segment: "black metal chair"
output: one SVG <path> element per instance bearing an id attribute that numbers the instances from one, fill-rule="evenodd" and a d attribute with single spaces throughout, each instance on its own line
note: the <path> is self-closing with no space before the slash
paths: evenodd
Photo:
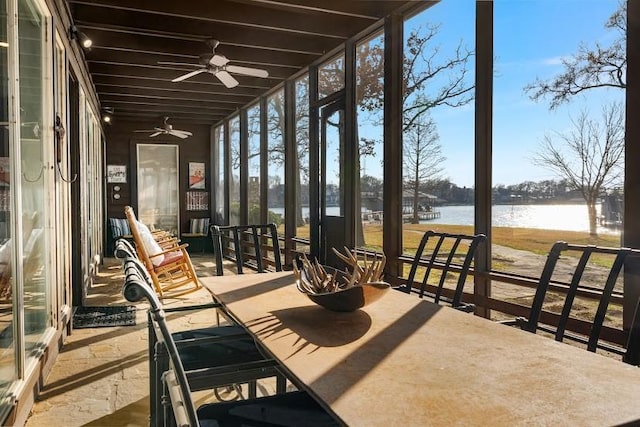
<path id="1" fill-rule="evenodd" d="M 235 325 L 219 326 L 219 319 L 217 326 L 173 332 L 172 337 L 177 347 L 182 363 L 188 374 L 197 376 L 200 371 L 215 368 L 223 371 L 227 374 L 222 382 L 222 377 L 218 376 L 219 385 L 238 390 L 238 383 L 248 383 L 248 397 L 256 397 L 257 379 L 275 377 L 277 390 L 281 393 L 286 387 L 286 379 L 275 367 L 275 362 L 269 358 L 265 357 L 256 345 L 253 339 L 241 326 Z M 166 347 L 159 342 L 150 317 L 149 320 L 149 361 L 151 425 L 162 417 L 161 391 L 162 387 L 162 376 L 169 368 L 169 360 Z M 153 286 L 147 270 L 137 256 L 135 249 L 128 241 L 121 239 L 116 242 L 115 256 L 127 265 L 128 270 L 137 269 L 137 273 L 153 292 Z M 217 314 L 222 305 L 214 303 L 168 308 L 163 312 L 179 314 L 197 310 L 215 309 Z M 199 384 L 197 379 L 193 379 L 195 384 Z"/>
<path id="2" fill-rule="evenodd" d="M 623 358 L 623 362 L 636 366 L 640 366 L 640 297 L 637 302 L 631 327 L 630 328 L 626 347 L 626 351 Z"/>
<path id="3" fill-rule="evenodd" d="M 243 274 L 243 268 L 250 268 L 260 273 L 268 271 L 282 271 L 282 266 L 280 249 L 276 224 L 261 224 L 259 225 L 238 225 L 230 226 L 212 225 L 210 228 L 216 264 L 216 275 L 223 275 L 223 259 L 233 260 L 238 274 Z"/>
<path id="4" fill-rule="evenodd" d="M 559 241 L 553 245 L 547 257 L 532 303 L 528 317 L 519 317 L 513 320 L 499 322 L 505 324 L 515 326 L 532 333 L 543 331 L 553 335 L 555 340 L 561 342 L 566 339 L 585 344 L 588 351 L 595 352 L 598 348 L 618 354 L 625 354 L 625 350 L 600 340 L 607 312 L 616 283 L 626 261 L 640 262 L 640 250 L 627 248 L 614 248 L 591 245 L 580 245 Z M 576 309 L 576 300 L 583 293 L 598 296 L 597 310 L 590 321 L 570 318 L 571 311 Z M 629 335 L 627 347 L 631 346 L 631 351 L 624 356 L 625 361 L 637 365 L 640 361 L 640 312 L 636 309 L 634 324 Z M 601 257 L 600 265 L 608 259 L 612 265 L 606 272 L 606 280 L 603 286 L 595 286 L 602 283 L 603 279 L 597 272 L 602 270 L 589 265 L 594 255 Z M 549 296 L 551 290 L 554 295 L 554 305 L 558 305 L 564 295 L 561 312 L 557 314 L 543 311 L 544 305 Z M 559 279 L 562 274 L 570 278 L 568 285 Z M 558 272 L 561 259 L 564 273 Z M 572 324 L 575 331 L 568 330 Z M 577 260 L 574 265 L 570 260 Z M 577 255 L 571 258 L 569 254 Z"/>
<path id="5" fill-rule="evenodd" d="M 155 418 L 152 410 L 151 425 L 208 426 L 294 426 L 299 425 L 334 426 L 339 424 L 327 413 L 306 393 L 298 391 L 259 398 L 252 398 L 235 402 L 211 403 L 203 405 L 196 411 L 191 392 L 213 388 L 236 380 L 239 375 L 245 375 L 249 372 L 255 376 L 260 376 L 270 370 L 276 370 L 277 366 L 267 360 L 257 364 L 244 363 L 241 370 L 237 370 L 237 364 L 233 366 L 203 368 L 192 371 L 185 367 L 181 349 L 168 327 L 164 310 L 157 296 L 153 290 L 135 258 L 126 256 L 124 264 L 126 278 L 122 293 L 129 302 L 139 302 L 145 297 L 150 305 L 149 314 L 150 328 L 155 336 L 156 345 L 165 348 L 169 358 L 169 368 L 161 374 L 162 397 L 165 407 L 158 413 L 159 417 Z"/>
<path id="6" fill-rule="evenodd" d="M 465 283 L 474 257 L 477 249 L 482 242 L 486 241 L 486 236 L 482 234 L 472 235 L 454 234 L 432 231 L 430 230 L 424 233 L 411 264 L 411 268 L 405 284 L 396 289 L 409 293 L 417 294 L 419 298 L 430 297 L 437 303 L 444 302 L 457 309 L 468 312 L 472 312 L 476 309 L 474 304 L 462 302 L 462 296 Z M 445 283 L 457 277 L 457 281 L 451 297 L 444 295 Z M 415 282 L 419 283 L 418 287 L 414 286 Z"/>

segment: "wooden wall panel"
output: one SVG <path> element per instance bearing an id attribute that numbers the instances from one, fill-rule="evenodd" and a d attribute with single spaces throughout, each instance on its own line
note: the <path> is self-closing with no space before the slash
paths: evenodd
<path id="1" fill-rule="evenodd" d="M 115 121 L 105 129 L 106 139 L 106 165 L 127 165 L 127 184 L 106 184 L 107 201 L 106 210 L 106 218 L 113 217 L 124 218 L 124 206 L 131 205 L 137 209 L 137 193 L 135 147 L 138 143 L 151 143 L 179 145 L 180 228 L 182 232 L 188 231 L 188 223 L 190 218 L 211 216 L 212 179 L 211 150 L 210 136 L 211 132 L 209 125 L 199 125 L 169 120 L 175 129 L 187 130 L 192 132 L 193 136 L 183 140 L 169 135 L 160 135 L 150 139 L 146 133 L 134 133 L 135 129 L 152 129 L 162 123 L 162 118 L 155 121 Z M 209 211 L 186 211 L 186 191 L 188 191 L 188 162 L 200 162 L 205 163 L 206 172 L 205 189 L 209 194 Z M 120 187 L 120 199 L 113 198 L 115 185 Z"/>

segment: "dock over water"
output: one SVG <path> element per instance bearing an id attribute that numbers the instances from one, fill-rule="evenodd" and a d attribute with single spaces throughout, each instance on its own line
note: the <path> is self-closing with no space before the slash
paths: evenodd
<path id="1" fill-rule="evenodd" d="M 367 212 L 362 212 L 362 218 L 363 222 L 382 222 L 383 218 L 383 211 L 369 211 Z M 425 221 L 432 220 L 440 218 L 441 214 L 440 211 L 434 210 L 429 211 L 422 211 L 418 212 L 418 217 L 419 221 Z M 405 224 L 412 221 L 414 217 L 412 213 L 403 213 L 402 217 Z"/>

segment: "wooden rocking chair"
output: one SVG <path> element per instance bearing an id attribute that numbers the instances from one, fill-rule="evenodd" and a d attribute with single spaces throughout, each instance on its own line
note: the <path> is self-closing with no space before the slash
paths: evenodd
<path id="1" fill-rule="evenodd" d="M 124 210 L 127 218 L 138 254 L 147 269 L 152 280 L 156 292 L 160 297 L 169 296 L 173 297 L 185 294 L 199 289 L 201 285 L 197 277 L 185 245 L 180 245 L 176 243 L 172 245 L 167 245 L 165 240 L 162 245 L 157 242 L 152 234 L 145 225 L 138 222 L 131 206 L 126 206 Z"/>

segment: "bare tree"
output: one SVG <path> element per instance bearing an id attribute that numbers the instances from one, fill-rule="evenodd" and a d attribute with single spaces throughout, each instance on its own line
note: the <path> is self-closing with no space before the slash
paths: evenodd
<path id="1" fill-rule="evenodd" d="M 577 53 L 569 57 L 560 59 L 564 68 L 562 73 L 548 80 L 542 80 L 537 78 L 535 82 L 526 86 L 525 90 L 533 100 L 539 100 L 546 97 L 550 97 L 550 108 L 553 109 L 566 102 L 572 97 L 589 89 L 605 87 L 626 88 L 626 17 L 627 13 L 626 1 L 621 1 L 618 8 L 607 21 L 604 27 L 618 32 L 618 37 L 608 46 L 604 47 L 597 42 L 592 49 L 583 43 L 579 44 Z"/>
<path id="2" fill-rule="evenodd" d="M 463 41 L 459 42 L 454 51 L 444 54 L 436 40 L 441 28 L 440 24 L 429 23 L 415 29 L 408 35 L 404 51 L 403 68 L 403 129 L 407 129 L 419 116 L 438 106 L 461 107 L 474 100 L 474 85 L 468 69 L 469 63 L 474 53 L 465 46 Z M 358 104 L 364 109 L 370 111 L 382 111 L 384 99 L 383 95 L 384 73 L 384 47 L 380 44 L 365 44 L 359 45 L 356 57 L 359 78 L 356 95 Z M 343 82 L 339 73 L 332 73 L 334 83 L 342 88 Z"/>
<path id="3" fill-rule="evenodd" d="M 539 151 L 534 157 L 534 162 L 549 169 L 565 180 L 570 188 L 580 191 L 587 204 L 590 235 L 597 236 L 597 218 L 596 205 L 602 190 L 606 188 L 617 184 L 622 172 L 620 165 L 624 155 L 624 108 L 619 102 L 603 107 L 601 121 L 590 119 L 586 111 L 581 112 L 577 118 L 571 120 L 573 129 L 565 133 L 557 132 L 545 136 Z"/>
<path id="4" fill-rule="evenodd" d="M 406 131 L 404 136 L 403 167 L 403 171 L 404 187 L 412 192 L 413 204 L 412 211 L 413 215 L 412 222 L 417 224 L 419 221 L 419 203 L 420 189 L 423 184 L 429 180 L 437 178 L 443 169 L 441 165 L 445 158 L 442 154 L 441 146 L 439 143 L 439 136 L 436 129 L 436 125 L 432 118 L 427 114 L 422 114 L 416 118 Z"/>
<path id="5" fill-rule="evenodd" d="M 302 183 L 309 184 L 309 166 L 308 162 L 309 152 L 309 120 L 308 97 L 308 78 L 304 78 L 295 87 L 295 105 L 294 109 L 295 131 L 297 154 L 295 159 L 296 165 L 296 176 L 294 176 L 296 189 L 296 194 L 301 195 Z M 269 98 L 267 113 L 267 129 L 269 141 L 267 155 L 269 164 L 276 168 L 284 167 L 285 158 L 284 127 L 285 108 L 284 91 L 282 90 Z M 297 203 L 296 222 L 298 227 L 304 225 L 301 203 Z"/>
<path id="6" fill-rule="evenodd" d="M 404 61 L 403 126 L 405 130 L 413 124 L 421 115 L 438 106 L 460 107 L 466 105 L 474 99 L 474 83 L 470 81 L 468 66 L 474 52 L 466 48 L 463 41 L 459 42 L 455 50 L 447 55 L 443 55 L 435 39 L 440 31 L 441 25 L 430 23 L 425 27 L 421 27 L 411 33 L 407 39 Z"/>
<path id="7" fill-rule="evenodd" d="M 403 95 L 404 108 L 403 121 L 403 128 L 407 129 L 431 109 L 440 106 L 458 107 L 468 104 L 473 98 L 474 83 L 469 81 L 468 64 L 473 54 L 460 42 L 455 50 L 448 56 L 443 54 L 435 43 L 435 39 L 440 30 L 440 25 L 430 24 L 412 31 L 408 37 L 405 49 Z M 362 43 L 358 45 L 356 54 L 357 84 L 356 102 L 359 108 L 370 113 L 369 122 L 375 125 L 381 121 L 384 102 L 384 46 L 380 37 L 380 42 Z M 308 167 L 307 163 L 309 146 L 307 96 L 308 86 L 296 87 L 296 122 L 303 125 L 296 128 L 298 153 L 298 169 L 303 180 L 308 181 Z M 344 87 L 344 60 L 339 57 L 319 67 L 319 83 L 321 92 L 326 94 L 334 92 Z M 281 133 L 284 114 L 283 103 L 279 103 L 268 112 L 269 132 Z M 357 136 L 360 155 L 373 155 L 377 140 Z M 283 162 L 284 144 L 277 144 L 269 147 L 269 162 Z M 300 188 L 301 183 L 297 181 L 296 186 Z"/>

